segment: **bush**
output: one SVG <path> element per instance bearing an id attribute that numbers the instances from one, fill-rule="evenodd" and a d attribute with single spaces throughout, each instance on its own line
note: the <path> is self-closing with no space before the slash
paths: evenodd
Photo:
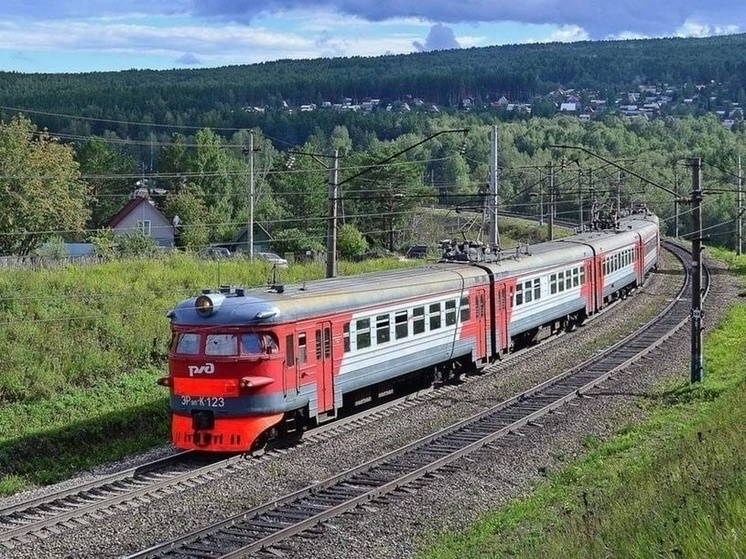
<path id="1" fill-rule="evenodd" d="M 360 231 L 354 225 L 346 224 L 340 227 L 337 238 L 337 248 L 341 257 L 348 259 L 353 259 L 362 255 L 368 250 L 368 243 Z"/>

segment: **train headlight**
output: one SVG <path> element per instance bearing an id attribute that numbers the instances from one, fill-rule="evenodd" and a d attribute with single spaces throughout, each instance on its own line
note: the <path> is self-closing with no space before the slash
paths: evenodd
<path id="1" fill-rule="evenodd" d="M 195 303 L 195 309 L 198 314 L 203 317 L 210 317 L 220 305 L 225 297 L 219 294 L 203 294 L 196 298 Z"/>

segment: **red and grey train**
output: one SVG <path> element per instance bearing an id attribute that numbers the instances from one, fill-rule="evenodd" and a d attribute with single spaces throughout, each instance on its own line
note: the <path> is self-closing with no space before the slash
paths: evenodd
<path id="1" fill-rule="evenodd" d="M 577 325 L 612 300 L 643 284 L 649 271 L 657 265 L 660 251 L 659 218 L 648 213 L 635 213 L 620 219 L 614 230 L 585 232 L 558 240 L 537 244 L 506 257 L 446 260 L 421 267 L 256 289 L 225 287 L 182 301 L 169 314 L 173 339 L 169 351 L 169 375 L 158 382 L 169 387 L 172 418 L 172 442 L 177 448 L 224 452 L 245 452 L 262 445 L 273 436 L 299 435 L 305 426 L 332 420 L 348 405 L 379 397 L 405 381 L 432 380 L 437 376 L 482 367 L 517 346 L 533 340 L 541 328 Z"/>

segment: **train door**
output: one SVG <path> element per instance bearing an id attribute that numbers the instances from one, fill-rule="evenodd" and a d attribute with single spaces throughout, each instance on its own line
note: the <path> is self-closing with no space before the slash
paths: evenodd
<path id="1" fill-rule="evenodd" d="M 512 294 L 509 294 L 505 283 L 499 283 L 497 286 L 497 304 L 495 321 L 494 325 L 497 335 L 497 343 L 496 352 L 501 353 L 509 350 L 509 329 L 510 317 L 512 309 L 510 302 L 512 302 Z"/>
<path id="2" fill-rule="evenodd" d="M 595 303 L 595 311 L 599 311 L 603 307 L 604 299 L 604 292 L 605 272 L 604 274 L 605 257 L 602 253 L 595 258 L 595 271 L 594 276 L 595 296 L 596 300 Z"/>
<path id="3" fill-rule="evenodd" d="M 317 324 L 315 331 L 315 347 L 317 366 L 317 402 L 319 414 L 325 413 L 333 418 L 334 414 L 334 395 L 333 372 L 332 339 L 332 326 L 330 321 L 325 321 Z"/>
<path id="4" fill-rule="evenodd" d="M 638 286 L 644 284 L 645 264 L 645 245 L 641 235 L 638 235 L 638 239 L 636 240 L 634 249 L 635 255 L 634 269 Z"/>
<path id="5" fill-rule="evenodd" d="M 583 295 L 585 302 L 585 312 L 588 317 L 595 313 L 597 307 L 596 304 L 596 294 L 595 263 L 595 259 L 586 259 L 582 265 L 581 294 Z"/>
<path id="6" fill-rule="evenodd" d="M 292 391 L 296 396 L 299 392 L 300 378 L 298 370 L 298 361 L 296 355 L 296 342 L 294 333 L 286 334 L 285 341 L 285 369 L 282 380 L 283 394 L 287 397 L 288 391 Z"/>
<path id="7" fill-rule="evenodd" d="M 480 360 L 487 358 L 487 335 L 490 325 L 488 322 L 488 314 L 486 311 L 486 294 L 484 289 L 475 290 L 474 309 L 474 313 L 477 326 L 476 339 L 475 357 Z"/>

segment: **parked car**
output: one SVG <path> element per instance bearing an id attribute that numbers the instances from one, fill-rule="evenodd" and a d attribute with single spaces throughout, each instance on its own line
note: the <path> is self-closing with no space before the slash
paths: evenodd
<path id="1" fill-rule="evenodd" d="M 196 253 L 198 257 L 202 258 L 211 259 L 218 259 L 229 258 L 231 257 L 231 253 L 229 249 L 222 247 L 207 247 L 200 250 Z"/>
<path id="2" fill-rule="evenodd" d="M 405 254 L 405 257 L 410 259 L 419 258 L 425 258 L 428 253 L 428 247 L 425 245 L 415 245 L 410 247 Z"/>
<path id="3" fill-rule="evenodd" d="M 254 254 L 257 259 L 264 260 L 276 266 L 281 268 L 285 268 L 289 266 L 289 264 L 287 260 L 274 253 L 270 252 L 258 252 Z"/>

